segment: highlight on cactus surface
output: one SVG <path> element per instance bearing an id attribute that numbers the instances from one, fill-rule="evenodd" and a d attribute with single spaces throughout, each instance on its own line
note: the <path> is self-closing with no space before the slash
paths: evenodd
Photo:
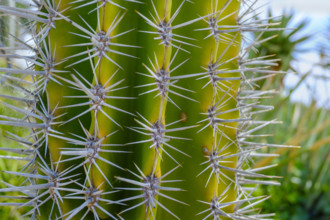
<path id="1" fill-rule="evenodd" d="M 285 72 L 276 71 L 269 67 L 277 65 L 277 60 L 269 56 L 249 58 L 248 54 L 256 51 L 256 47 L 266 40 L 261 38 L 264 32 L 282 30 L 269 21 L 273 18 L 256 19 L 262 9 L 253 7 L 257 1 L 237 0 L 73 0 L 15 0 L 14 6 L 0 5 L 1 17 L 15 20 L 21 32 L 12 35 L 3 27 L 8 45 L 1 45 L 2 56 L 10 61 L 10 65 L 0 68 L 1 87 L 5 88 L 0 95 L 2 106 L 15 112 L 15 117 L 0 114 L 0 124 L 6 131 L 6 137 L 17 143 L 15 148 L 1 146 L 0 150 L 7 153 L 1 159 L 22 161 L 18 170 L 2 170 L 18 180 L 18 186 L 5 181 L 0 189 L 1 206 L 11 206 L 21 210 L 22 217 L 36 219 L 272 219 L 273 213 L 263 213 L 259 205 L 271 195 L 256 196 L 255 192 L 260 184 L 279 185 L 278 177 L 265 175 L 261 172 L 275 165 L 253 168 L 255 158 L 274 156 L 264 148 L 294 147 L 277 144 L 258 142 L 260 138 L 266 136 L 261 131 L 264 127 L 279 123 L 276 119 L 269 121 L 258 121 L 258 115 L 271 110 L 272 106 L 262 104 L 263 98 L 270 98 L 276 91 L 259 91 L 257 81 Z M 8 130 L 14 126 L 25 131 L 22 136 Z M 255 39 L 251 41 L 249 33 L 254 33 Z"/>

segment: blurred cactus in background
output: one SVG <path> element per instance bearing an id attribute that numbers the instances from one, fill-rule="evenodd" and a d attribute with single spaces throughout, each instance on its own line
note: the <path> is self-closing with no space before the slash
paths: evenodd
<path id="1" fill-rule="evenodd" d="M 274 32 L 266 32 L 262 37 L 263 39 L 272 38 L 261 44 L 256 47 L 260 52 L 259 55 L 272 55 L 280 59 L 276 68 L 284 71 L 288 71 L 289 69 L 293 69 L 292 64 L 291 66 L 292 61 L 296 59 L 296 54 L 300 52 L 308 51 L 305 47 L 304 49 L 297 47 L 300 45 L 305 43 L 312 38 L 312 34 L 308 35 L 301 36 L 301 33 L 306 27 L 309 23 L 308 18 L 296 24 L 294 29 L 290 30 L 286 30 Z M 280 27 L 288 27 L 293 25 L 293 21 L 295 17 L 294 11 L 287 12 L 283 12 L 283 16 L 274 16 L 270 9 L 269 10 L 267 15 L 273 19 L 269 20 L 273 23 L 278 23 Z M 251 53 L 251 56 L 256 56 L 256 53 Z M 262 20 L 263 18 L 258 17 L 258 20 Z M 257 34 L 254 35 L 257 37 Z M 308 49 L 311 50 L 311 48 Z"/>
<path id="2" fill-rule="evenodd" d="M 0 122 L 7 138 L 16 142 L 15 146 L 1 146 L 0 150 L 7 153 L 3 159 L 22 161 L 19 168 L 6 167 L 3 173 L 17 180 L 16 185 L 4 180 L 0 190 L 1 206 L 17 207 L 24 212 L 20 218 L 47 219 L 271 219 L 274 213 L 263 213 L 259 204 L 267 199 L 269 195 L 255 196 L 259 185 L 279 185 L 276 175 L 266 175 L 262 172 L 276 165 L 269 165 L 253 168 L 255 159 L 277 156 L 264 152 L 264 148 L 290 148 L 294 146 L 257 141 L 269 135 L 259 132 L 262 128 L 280 123 L 274 119 L 259 121 L 259 114 L 272 110 L 274 106 L 262 104 L 262 99 L 274 97 L 275 91 L 256 89 L 258 81 L 286 73 L 273 68 L 279 61 L 268 55 L 249 57 L 261 44 L 275 36 L 262 38 L 263 34 L 286 30 L 270 18 L 258 20 L 258 9 L 253 9 L 256 1 L 220 0 L 175 1 L 169 0 L 31 0 L 16 0 L 13 6 L 0 5 L 1 17 L 15 16 L 23 31 L 18 34 L 5 34 L 12 44 L 1 46 L 2 57 L 11 59 L 11 66 L 0 67 L 1 91 L 1 108 L 6 109 L 0 116 Z M 12 127 L 19 128 L 24 132 L 11 132 Z M 249 33 L 255 34 L 255 39 L 251 40 Z"/>

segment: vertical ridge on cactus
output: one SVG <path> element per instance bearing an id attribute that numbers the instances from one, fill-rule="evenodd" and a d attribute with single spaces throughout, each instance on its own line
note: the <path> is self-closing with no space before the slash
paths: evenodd
<path id="1" fill-rule="evenodd" d="M 277 23 L 270 23 L 271 18 L 255 21 L 258 10 L 253 7 L 256 1 L 220 0 L 197 0 L 193 1 L 151 0 L 34 0 L 30 1 L 18 1 L 17 7 L 0 6 L 0 16 L 14 16 L 23 22 L 24 36 L 7 36 L 14 42 L 14 46 L 0 48 L 5 51 L 4 57 L 23 61 L 26 65 L 13 65 L 9 67 L 0 67 L 0 80 L 15 90 L 17 94 L 0 94 L 2 106 L 18 113 L 18 118 L 0 114 L 0 125 L 20 127 L 26 130 L 30 135 L 20 136 L 7 131 L 7 138 L 17 142 L 17 148 L 0 147 L 9 154 L 0 158 L 16 160 L 23 167 L 18 171 L 2 171 L 6 174 L 23 180 L 17 187 L 6 182 L 0 192 L 5 201 L 0 206 L 12 206 L 24 209 L 23 217 L 27 216 L 33 219 L 257 219 L 271 219 L 273 214 L 263 214 L 258 205 L 269 197 L 254 194 L 260 184 L 278 185 L 277 176 L 266 176 L 261 172 L 275 165 L 253 168 L 254 158 L 274 156 L 261 150 L 267 147 L 295 147 L 278 144 L 259 143 L 257 138 L 269 135 L 260 133 L 261 129 L 278 121 L 258 121 L 256 115 L 274 109 L 261 103 L 263 99 L 269 98 L 277 92 L 255 90 L 258 80 L 286 73 L 269 69 L 279 61 L 269 56 L 254 58 L 246 57 L 251 52 L 256 52 L 256 46 L 276 36 L 261 40 L 263 32 L 284 30 L 276 27 Z M 252 42 L 245 33 L 260 33 Z M 27 51 L 26 56 L 20 50 Z"/>

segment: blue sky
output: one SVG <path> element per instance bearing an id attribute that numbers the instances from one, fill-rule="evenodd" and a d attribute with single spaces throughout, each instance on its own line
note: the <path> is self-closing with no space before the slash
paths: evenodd
<path id="1" fill-rule="evenodd" d="M 271 1 L 267 0 L 259 0 L 261 4 L 269 2 L 275 10 L 281 11 L 284 8 L 289 8 L 294 7 L 297 11 L 301 12 L 305 12 L 313 16 L 327 16 L 330 12 L 329 13 L 330 7 L 330 1 L 328 0 L 275 0 Z"/>
<path id="2" fill-rule="evenodd" d="M 279 15 L 286 11 L 293 9 L 296 13 L 294 21 L 291 25 L 291 28 L 295 26 L 296 22 L 306 19 L 310 20 L 309 24 L 304 32 L 300 32 L 303 36 L 306 33 L 314 33 L 313 38 L 309 43 L 304 45 L 304 47 L 315 48 L 315 46 L 320 40 L 322 36 L 325 32 L 328 26 L 330 26 L 330 0 L 259 0 L 258 5 L 262 5 L 267 4 L 271 7 L 274 14 Z M 313 64 L 319 61 L 319 57 L 317 53 L 313 51 L 313 52 L 301 54 L 297 54 L 297 58 L 299 61 L 292 64 L 298 71 L 298 75 L 302 75 L 308 71 L 313 70 L 312 75 L 327 75 L 328 81 L 317 79 L 314 77 L 308 77 L 305 83 L 298 88 L 291 98 L 294 101 L 303 102 L 307 104 L 310 103 L 312 96 L 317 100 L 319 106 L 325 106 L 330 108 L 330 70 L 328 70 L 317 68 L 313 68 Z M 295 74 L 288 74 L 285 79 L 286 88 L 293 88 L 300 78 Z"/>

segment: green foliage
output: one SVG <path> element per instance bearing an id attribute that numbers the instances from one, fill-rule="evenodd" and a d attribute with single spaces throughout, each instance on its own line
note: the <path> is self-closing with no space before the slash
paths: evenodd
<path id="1" fill-rule="evenodd" d="M 330 122 L 328 118 L 329 110 L 325 109 L 318 109 L 314 106 L 307 107 L 300 104 L 295 104 L 289 103 L 276 112 L 284 123 L 279 131 L 284 130 L 284 127 L 291 127 L 283 132 L 276 132 L 272 139 L 275 141 L 283 141 L 303 146 L 299 151 L 288 151 L 276 152 L 282 155 L 274 161 L 279 164 L 275 169 L 268 173 L 269 175 L 280 174 L 283 176 L 281 187 L 261 187 L 262 194 L 266 192 L 274 196 L 264 203 L 263 207 L 270 212 L 276 212 L 276 219 L 296 219 L 294 220 L 303 219 L 309 220 L 316 219 L 328 219 L 330 216 L 330 211 L 329 207 L 330 197 L 329 181 L 330 181 L 329 169 L 330 165 L 330 153 L 329 149 L 330 143 Z M 296 118 L 288 124 L 287 117 Z"/>
<path id="2" fill-rule="evenodd" d="M 17 146 L 17 142 L 4 137 L 14 137 L 10 134 L 16 135 L 22 137 L 29 135 L 29 131 L 27 129 L 16 127 L 6 127 L 0 126 L 0 143 L 3 148 L 14 148 Z M 24 161 L 17 160 L 14 158 L 10 159 L 10 157 L 14 157 L 18 155 L 12 153 L 8 153 L 0 148 L 0 170 L 2 171 L 6 170 L 15 172 L 19 171 L 21 167 L 23 167 L 26 162 Z M 26 212 L 28 210 L 24 208 L 18 211 L 15 207 L 6 206 L 0 208 L 0 215 L 4 218 L 9 220 L 13 219 L 27 219 L 22 217 L 22 213 Z M 12 175 L 10 175 L 0 172 L 0 178 L 1 182 L 0 184 L 1 188 L 5 188 L 6 186 L 3 182 L 13 185 L 18 185 L 22 183 L 22 179 L 16 178 L 12 178 Z M 19 118 L 23 116 L 14 111 L 4 105 L 0 105 L 0 115 L 15 118 Z M 12 95 L 21 96 L 15 92 L 12 88 L 5 86 L 0 86 L 0 95 Z M 6 103 L 12 105 L 19 107 L 21 103 L 11 100 L 7 100 Z M 0 59 L 0 67 L 5 65 L 6 63 L 4 59 Z M 0 202 L 10 202 L 11 198 L 3 198 Z M 19 196 L 20 192 L 15 192 L 12 196 Z M 1 96 L 0 98 L 1 102 L 5 101 Z M 0 197 L 6 194 L 5 193 L 1 193 Z M 4 83 L 4 81 L 1 82 Z"/>

